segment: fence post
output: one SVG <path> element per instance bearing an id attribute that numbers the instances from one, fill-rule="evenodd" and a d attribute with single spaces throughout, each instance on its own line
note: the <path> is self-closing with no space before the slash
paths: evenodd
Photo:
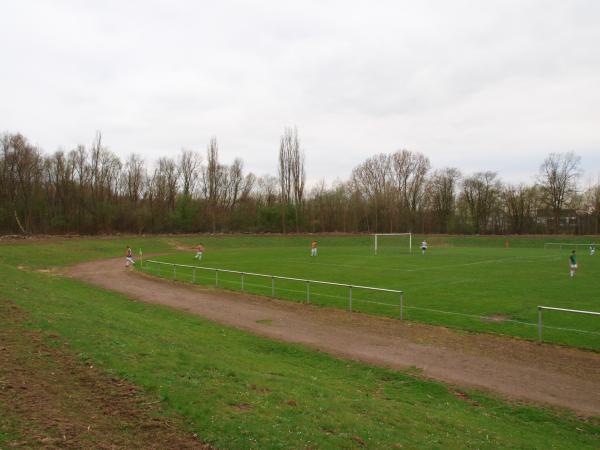
<path id="1" fill-rule="evenodd" d="M 193 269 L 192 284 L 195 284 L 196 280 L 196 268 Z"/>
<path id="2" fill-rule="evenodd" d="M 215 286 L 219 287 L 218 286 L 218 269 L 215 269 Z"/>
<path id="3" fill-rule="evenodd" d="M 275 279 L 272 275 L 271 279 L 272 283 L 271 282 L 272 297 L 275 297 Z"/>
<path id="4" fill-rule="evenodd" d="M 401 292 L 400 295 L 400 320 L 403 320 L 403 292 Z"/>
<path id="5" fill-rule="evenodd" d="M 353 286 L 349 285 L 349 311 L 352 312 L 352 287 Z"/>
<path id="6" fill-rule="evenodd" d="M 306 282 L 306 293 L 307 297 L 306 298 L 307 300 L 307 304 L 310 304 L 310 282 L 308 279 Z"/>
<path id="7" fill-rule="evenodd" d="M 241 291 L 244 292 L 244 274 L 245 273 L 241 272 Z"/>
<path id="8" fill-rule="evenodd" d="M 172 264 L 173 272 L 173 279 L 175 282 L 176 278 L 176 268 L 174 264 Z"/>
<path id="9" fill-rule="evenodd" d="M 542 342 L 542 309 L 539 305 L 538 307 L 538 341 L 541 342 Z"/>

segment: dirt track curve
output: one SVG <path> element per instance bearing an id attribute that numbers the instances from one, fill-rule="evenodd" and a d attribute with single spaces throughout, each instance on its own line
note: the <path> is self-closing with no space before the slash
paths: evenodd
<path id="1" fill-rule="evenodd" d="M 121 260 L 110 259 L 85 263 L 68 269 L 67 275 L 129 296 L 145 302 L 170 306 L 214 321 L 275 339 L 304 344 L 334 355 L 390 368 L 401 369 L 413 366 L 421 369 L 426 377 L 462 386 L 488 390 L 509 398 L 565 407 L 584 415 L 600 416 L 600 354 L 581 350 L 531 342 L 485 334 L 463 333 L 444 328 L 365 315 L 254 296 L 221 291 L 153 278 L 124 269 Z"/>

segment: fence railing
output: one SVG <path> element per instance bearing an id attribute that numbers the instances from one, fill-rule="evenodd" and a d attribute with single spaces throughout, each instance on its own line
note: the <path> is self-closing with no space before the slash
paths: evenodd
<path id="1" fill-rule="evenodd" d="M 404 294 L 402 290 L 382 288 L 343 283 L 332 282 L 276 275 L 263 274 L 245 271 L 180 264 L 151 260 L 144 260 L 144 268 L 148 268 L 152 263 L 167 269 L 167 276 L 171 276 L 174 281 L 178 279 L 178 268 L 185 270 L 194 285 L 198 279 L 197 272 L 208 272 L 214 274 L 214 286 L 219 287 L 226 283 L 232 283 L 231 279 L 220 277 L 220 274 L 236 274 L 240 276 L 238 285 L 242 292 L 246 292 L 249 286 L 259 287 L 263 289 L 270 289 L 270 295 L 276 299 L 278 291 L 294 292 L 305 298 L 305 303 L 310 303 L 313 296 L 323 296 L 344 299 L 338 295 L 329 295 L 323 292 L 318 293 L 311 290 L 311 286 L 318 285 L 342 287 L 348 289 L 346 298 L 348 310 L 352 311 L 354 302 L 360 301 L 399 308 L 399 319 L 404 320 L 405 309 L 453 315 L 486 321 L 490 317 L 479 315 L 420 307 L 413 305 L 407 307 L 404 303 Z M 511 319 L 506 319 L 501 322 L 513 323 L 538 329 L 538 340 L 543 341 L 543 329 L 582 333 L 600 336 L 600 331 L 583 330 L 543 324 L 542 310 L 546 310 L 596 316 L 600 316 L 600 312 L 578 310 L 545 306 L 538 306 L 538 323 Z M 398 299 L 398 303 L 383 303 L 376 301 L 360 299 L 352 295 L 359 289 L 390 294 Z M 291 289 L 277 286 L 277 280 L 297 282 L 305 285 L 304 290 Z M 257 277 L 271 280 L 270 286 L 253 284 L 247 281 L 247 277 Z M 165 275 L 163 270 L 161 276 Z"/>
<path id="2" fill-rule="evenodd" d="M 555 311 L 572 313 L 577 314 L 582 314 L 596 316 L 600 316 L 600 312 L 578 310 L 562 308 L 543 306 L 538 306 L 538 339 L 541 343 L 542 339 L 542 329 L 543 331 L 542 312 L 544 310 L 548 310 Z M 573 331 L 578 331 L 577 329 Z"/>
<path id="3" fill-rule="evenodd" d="M 177 267 L 182 268 L 191 269 L 192 273 L 192 283 L 195 284 L 197 271 L 203 271 L 214 272 L 214 283 L 217 288 L 219 285 L 219 273 L 239 274 L 241 291 L 245 293 L 245 278 L 248 276 L 271 279 L 271 293 L 272 297 L 276 297 L 276 280 L 283 280 L 304 283 L 306 288 L 306 303 L 311 303 L 311 285 L 321 285 L 343 287 L 348 288 L 348 310 L 352 312 L 353 304 L 353 289 L 357 289 L 378 292 L 384 292 L 398 295 L 399 317 L 402 321 L 404 313 L 404 292 L 400 290 L 333 282 L 306 279 L 241 271 L 226 269 L 170 263 L 152 260 L 145 260 L 143 265 L 154 264 L 169 267 L 172 271 L 172 279 L 177 280 Z"/>

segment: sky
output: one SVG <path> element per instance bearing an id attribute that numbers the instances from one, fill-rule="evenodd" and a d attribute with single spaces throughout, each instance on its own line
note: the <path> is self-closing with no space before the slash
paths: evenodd
<path id="1" fill-rule="evenodd" d="M 101 130 L 104 144 L 123 158 L 136 152 L 150 163 L 161 156 L 175 156 L 184 148 L 204 153 L 211 136 L 217 137 L 222 163 L 241 156 L 247 169 L 259 174 L 276 173 L 279 139 L 285 128 L 297 126 L 305 156 L 308 181 L 347 179 L 354 167 L 373 154 L 406 149 L 428 155 L 434 168 L 456 167 L 465 173 L 492 169 L 508 182 L 531 182 L 548 153 L 572 151 L 581 156 L 586 176 L 600 176 L 600 0 L 408 1 L 274 1 L 62 1 L 0 0 L 0 132 L 19 132 L 47 152 L 90 144 L 96 132 Z"/>

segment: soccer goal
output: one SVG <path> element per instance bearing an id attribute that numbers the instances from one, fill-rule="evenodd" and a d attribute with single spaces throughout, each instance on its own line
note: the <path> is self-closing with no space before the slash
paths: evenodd
<path id="1" fill-rule="evenodd" d="M 592 246 L 595 247 L 600 247 L 595 243 L 578 243 L 558 242 L 548 242 L 543 244 L 545 249 L 553 248 L 564 249 L 562 248 L 574 249 L 578 249 L 582 247 L 587 249 Z"/>
<path id="2" fill-rule="evenodd" d="M 408 250 L 409 253 L 412 253 L 412 233 L 379 233 L 374 235 L 374 251 L 375 255 L 379 254 L 382 249 L 388 249 L 386 248 L 394 249 L 398 251 L 403 250 Z"/>

